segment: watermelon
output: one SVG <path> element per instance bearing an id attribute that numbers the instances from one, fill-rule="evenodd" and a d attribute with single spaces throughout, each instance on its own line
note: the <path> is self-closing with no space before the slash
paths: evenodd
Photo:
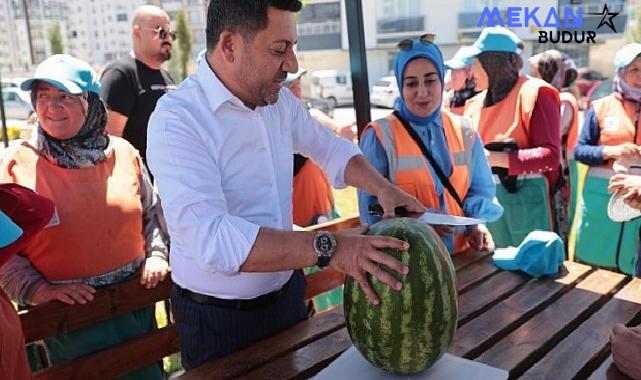
<path id="1" fill-rule="evenodd" d="M 454 267 L 446 247 L 431 226 L 412 218 L 385 219 L 369 228 L 368 235 L 391 236 L 411 243 L 407 252 L 389 249 L 385 251 L 410 267 L 410 272 L 404 276 L 381 264 L 383 269 L 388 271 L 403 283 L 403 289 L 398 292 L 370 275 L 369 279 L 380 300 L 379 305 L 372 305 L 358 283 L 350 276 L 346 277 L 344 292 L 344 312 L 348 331 L 353 344 L 367 360 L 380 369 L 401 374 L 414 374 L 431 367 L 446 351 L 452 340 L 456 329 L 458 309 Z"/>

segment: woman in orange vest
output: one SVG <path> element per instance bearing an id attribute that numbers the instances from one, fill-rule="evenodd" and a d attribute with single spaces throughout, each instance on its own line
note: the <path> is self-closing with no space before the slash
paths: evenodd
<path id="1" fill-rule="evenodd" d="M 36 194 L 32 191 L 19 185 L 9 184 L 0 184 L 0 268 L 17 253 L 47 225 L 53 215 L 54 207 L 53 203 L 49 200 Z M 0 348 L 0 379 L 26 380 L 33 378 L 27 360 L 25 349 L 25 341 L 20 322 L 13 305 L 2 289 L 0 289 Z"/>
<path id="2" fill-rule="evenodd" d="M 298 226 L 304 227 L 326 222 L 339 216 L 334 201 L 331 184 L 319 166 L 301 154 L 294 154 L 294 171 L 292 200 L 293 212 L 293 223 Z M 333 130 L 336 134 L 349 140 L 354 139 L 356 133 L 352 131 L 352 125 L 340 126 L 330 117 L 321 111 L 308 106 L 311 115 L 322 125 Z M 298 73 L 289 73 L 283 84 L 291 91 L 293 95 L 302 100 L 301 78 L 308 71 L 300 67 Z"/>
<path id="3" fill-rule="evenodd" d="M 503 216 L 497 223 L 488 225 L 498 246 L 518 246 L 528 233 L 535 229 L 556 231 L 565 235 L 566 203 L 558 190 L 561 178 L 560 129 L 560 107 L 558 91 L 544 81 L 519 74 L 523 62 L 520 56 L 519 39 L 510 31 L 501 27 L 485 28 L 473 46 L 475 58 L 472 65 L 478 88 L 486 90 L 466 102 L 465 115 L 472 118 L 483 142 L 488 149 L 488 159 L 493 170 L 500 175 L 502 186 L 497 186 L 497 198 L 506 210 Z"/>
<path id="4" fill-rule="evenodd" d="M 565 184 L 562 189 L 566 198 L 570 199 L 569 216 L 569 223 L 571 227 L 575 206 L 577 185 L 578 181 L 576 163 L 574 159 L 574 150 L 578 136 L 579 122 L 577 92 L 576 88 L 571 87 L 578 76 L 574 62 L 565 53 L 552 49 L 543 52 L 529 58 L 532 76 L 543 80 L 550 84 L 559 91 L 561 108 L 560 109 L 563 175 Z"/>
<path id="5" fill-rule="evenodd" d="M 421 37 L 400 41 L 395 59 L 395 73 L 397 81 L 401 86 L 401 97 L 394 112 L 385 118 L 372 122 L 364 129 L 360 142 L 362 152 L 378 171 L 396 185 L 416 197 L 431 211 L 463 216 L 468 216 L 493 221 L 500 217 L 503 209 L 496 201 L 491 173 L 479 137 L 471 128 L 468 120 L 441 109 L 444 68 L 441 51 L 432 40 L 434 35 L 425 35 Z M 471 249 L 493 249 L 493 240 L 484 225 L 456 229 L 449 226 L 434 226 L 451 253 L 458 253 Z M 368 213 L 368 206 L 376 202 L 376 198 L 359 190 L 359 209 L 362 222 L 372 224 L 380 219 Z"/>
<path id="6" fill-rule="evenodd" d="M 476 84 L 471 67 L 472 59 L 469 53 L 471 46 L 462 46 L 455 54 L 452 58 L 444 62 L 445 67 L 447 71 L 445 82 L 448 83 L 449 76 L 449 85 L 447 96 L 448 97 L 446 107 L 449 111 L 457 115 L 463 115 L 465 102 L 477 94 Z"/>
<path id="7" fill-rule="evenodd" d="M 631 162 L 641 162 L 641 135 L 639 131 L 641 108 L 641 43 L 627 44 L 617 52 L 614 59 L 615 75 L 612 94 L 607 97 L 593 101 L 591 109 L 587 111 L 575 151 L 575 159 L 590 166 L 586 177 L 581 206 L 575 222 L 577 229 L 576 257 L 580 260 L 588 263 L 616 269 L 628 274 L 633 274 L 636 267 L 640 223 L 639 219 L 626 222 L 616 222 L 609 219 L 607 215 L 608 203 L 611 195 L 608 190 L 608 181 L 614 174 L 612 168 L 615 161 L 621 159 Z M 607 239 L 602 236 L 615 237 Z"/>
<path id="8" fill-rule="evenodd" d="M 137 151 L 126 140 L 106 134 L 107 111 L 100 97 L 100 85 L 97 75 L 87 63 L 68 55 L 50 56 L 38 66 L 33 78 L 22 83 L 22 90 L 31 90 L 32 103 L 38 118 L 37 138 L 10 149 L 0 158 L 0 181 L 22 185 L 52 200 L 55 205 L 53 216 L 46 227 L 0 270 L 0 283 L 10 296 L 22 304 L 33 305 L 54 301 L 85 304 L 93 300 L 94 288 L 131 279 L 142 267 L 141 286 L 153 287 L 168 274 L 168 254 L 158 220 L 159 212 L 151 183 Z M 145 308 L 84 328 L 45 339 L 50 362 L 55 365 L 142 335 L 155 328 L 154 306 Z M 155 364 L 128 374 L 123 378 L 140 379 L 162 379 L 162 369 Z"/>

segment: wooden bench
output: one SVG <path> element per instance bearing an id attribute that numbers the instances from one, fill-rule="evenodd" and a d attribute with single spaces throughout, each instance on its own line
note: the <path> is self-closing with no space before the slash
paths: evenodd
<path id="1" fill-rule="evenodd" d="M 19 313 L 26 343 L 35 342 L 54 335 L 75 330 L 148 306 L 154 305 L 169 298 L 173 283 L 169 280 L 162 282 L 154 289 L 148 290 L 138 284 L 138 278 L 128 282 L 98 290 L 93 301 L 85 305 L 68 305 L 58 302 L 52 302 L 36 306 Z M 101 379 L 117 377 L 136 369 L 145 367 L 179 351 L 179 341 L 176 326 L 171 323 L 147 334 L 95 353 L 52 367 L 34 373 L 34 379 Z M 333 289 L 343 284 L 344 275 L 331 269 L 307 275 L 306 300 Z M 307 230 L 326 230 L 333 231 L 360 226 L 358 216 L 340 219 L 307 228 Z"/>

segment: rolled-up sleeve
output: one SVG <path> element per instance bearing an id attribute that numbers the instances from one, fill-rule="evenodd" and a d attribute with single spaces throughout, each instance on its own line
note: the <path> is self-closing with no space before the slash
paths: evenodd
<path id="1" fill-rule="evenodd" d="M 319 124 L 302 105 L 297 101 L 291 101 L 294 97 L 290 97 L 293 116 L 292 129 L 293 145 L 294 151 L 312 159 L 318 165 L 323 169 L 334 188 L 345 188 L 346 186 L 344 175 L 347 164 L 351 158 L 361 153 L 359 149 L 351 142 L 345 139 L 335 136 L 333 132 Z"/>
<path id="2" fill-rule="evenodd" d="M 260 226 L 241 217 L 230 215 L 222 186 L 221 171 L 199 135 L 187 123 L 170 112 L 157 112 L 152 115 L 150 123 L 148 158 L 149 165 L 157 183 L 172 244 L 181 246 L 180 252 L 184 255 L 191 255 L 202 270 L 213 272 L 236 273 L 247 258 L 258 234 Z"/>

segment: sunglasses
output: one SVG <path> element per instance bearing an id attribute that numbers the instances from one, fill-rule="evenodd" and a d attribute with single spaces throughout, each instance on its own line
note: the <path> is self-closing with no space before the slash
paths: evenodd
<path id="1" fill-rule="evenodd" d="M 397 48 L 398 50 L 407 51 L 412 49 L 414 41 L 411 39 L 403 39 L 397 44 Z M 433 44 L 436 37 L 436 35 L 431 33 L 427 33 L 422 35 L 418 39 L 421 44 Z"/>
<path id="2" fill-rule="evenodd" d="M 163 26 L 159 26 L 155 28 L 142 28 L 145 29 L 152 30 L 157 33 L 160 39 L 163 40 L 169 35 L 172 41 L 175 41 L 177 37 L 177 31 L 165 30 Z"/>

